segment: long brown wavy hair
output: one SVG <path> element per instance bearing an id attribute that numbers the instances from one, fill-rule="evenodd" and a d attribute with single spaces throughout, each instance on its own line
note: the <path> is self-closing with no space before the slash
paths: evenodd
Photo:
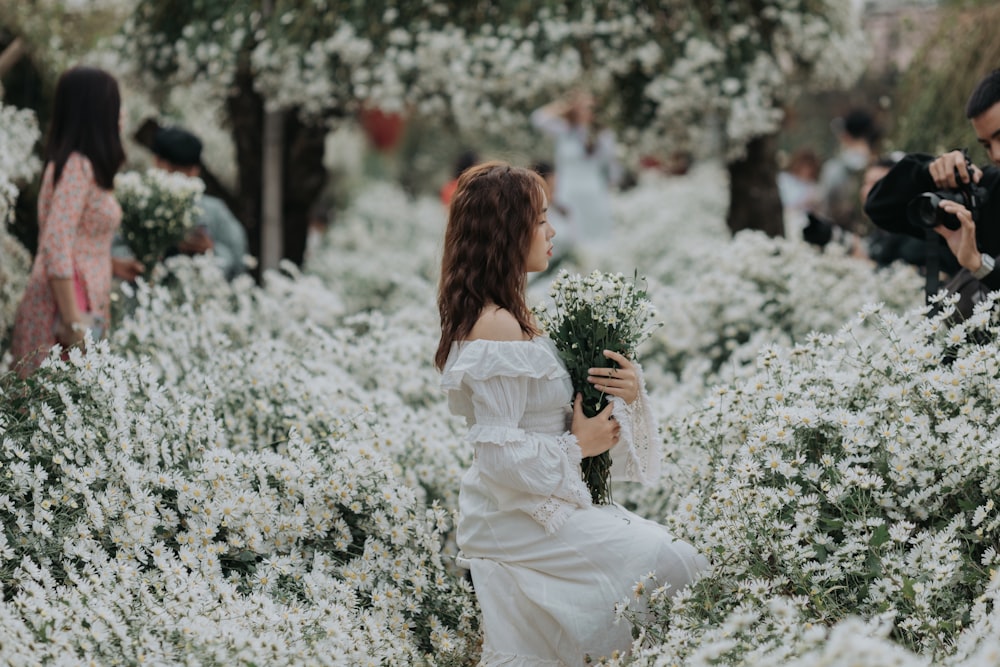
<path id="1" fill-rule="evenodd" d="M 435 359 L 436 368 L 443 369 L 453 343 L 468 336 L 486 305 L 491 304 L 508 311 L 515 317 L 523 331 L 531 337 L 539 334 L 524 298 L 526 283 L 527 255 L 544 206 L 544 181 L 536 172 L 499 161 L 490 161 L 469 168 L 460 176 L 449 209 L 438 294 L 441 335 Z"/>

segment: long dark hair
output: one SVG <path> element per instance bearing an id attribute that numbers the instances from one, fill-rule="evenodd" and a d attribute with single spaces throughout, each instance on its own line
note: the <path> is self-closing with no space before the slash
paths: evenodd
<path id="1" fill-rule="evenodd" d="M 121 140 L 119 122 L 121 103 L 119 88 L 116 79 L 105 71 L 98 68 L 79 66 L 65 71 L 58 80 L 54 99 L 52 119 L 48 129 L 44 159 L 54 165 L 53 184 L 58 183 L 67 160 L 73 152 L 79 152 L 90 160 L 97 185 L 105 189 L 112 190 L 114 176 L 126 159 Z"/>
<path id="2" fill-rule="evenodd" d="M 544 206 L 544 182 L 537 173 L 496 160 L 469 168 L 460 176 L 449 209 L 438 295 L 438 304 L 441 323 L 441 336 L 435 359 L 436 368 L 443 369 L 453 343 L 463 339 L 470 333 L 485 306 L 490 303 L 510 312 L 527 335 L 534 336 L 539 334 L 524 298 L 528 252 Z"/>

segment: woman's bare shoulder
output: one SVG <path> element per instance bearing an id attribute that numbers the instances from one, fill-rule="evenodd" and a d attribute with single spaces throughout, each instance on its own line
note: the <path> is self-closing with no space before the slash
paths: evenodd
<path id="1" fill-rule="evenodd" d="M 507 310 L 493 306 L 484 308 L 477 321 L 470 333 L 468 340 L 521 341 L 529 340 L 516 318 Z"/>

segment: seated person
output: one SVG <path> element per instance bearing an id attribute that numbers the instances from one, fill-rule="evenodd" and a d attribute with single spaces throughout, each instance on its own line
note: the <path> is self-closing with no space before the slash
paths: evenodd
<path id="1" fill-rule="evenodd" d="M 176 253 L 191 255 L 204 254 L 211 251 L 217 265 L 229 281 L 245 271 L 244 257 L 248 249 L 247 237 L 244 228 L 221 199 L 206 194 L 201 196 L 197 203 L 200 213 L 195 227 L 177 244 Z M 202 142 L 194 134 L 177 127 L 156 128 L 151 147 L 154 154 L 154 166 L 165 171 L 181 173 L 189 177 L 200 177 Z M 131 257 L 131 252 L 120 237 L 116 237 L 112 250 L 113 257 L 121 258 Z M 125 279 L 133 279 L 135 275 L 127 275 L 118 271 L 116 266 L 116 276 Z"/>

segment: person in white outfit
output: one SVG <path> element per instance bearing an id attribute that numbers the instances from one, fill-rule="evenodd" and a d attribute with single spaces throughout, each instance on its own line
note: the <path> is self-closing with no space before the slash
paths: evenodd
<path id="1" fill-rule="evenodd" d="M 541 334 L 525 301 L 526 273 L 545 271 L 552 255 L 554 231 L 546 218 L 544 182 L 535 172 L 490 161 L 469 169 L 461 176 L 449 208 L 438 297 L 442 331 L 435 359 L 452 411 L 466 418 L 476 457 L 461 482 L 457 536 L 460 565 L 470 568 L 483 622 L 482 666 L 576 666 L 631 648 L 631 627 L 615 620 L 615 604 L 629 597 L 635 583 L 651 572 L 673 594 L 692 582 L 709 563 L 690 545 L 674 538 L 664 527 L 615 505 L 594 505 L 581 475 L 580 459 L 610 450 L 613 460 L 612 479 L 654 482 L 659 474 L 659 441 L 638 364 L 614 352 L 604 353 L 620 367 L 591 369 L 589 379 L 613 401 L 595 417 L 585 418 L 567 372 L 551 340 Z"/>
<path id="2" fill-rule="evenodd" d="M 621 180 L 621 168 L 617 158 L 614 134 L 608 129 L 599 129 L 594 122 L 594 99 L 589 93 L 578 91 L 569 97 L 555 101 L 535 110 L 531 116 L 532 124 L 541 131 L 553 137 L 555 142 L 554 158 L 556 179 L 553 202 L 565 211 L 572 229 L 571 242 L 592 257 L 597 257 L 597 251 L 606 249 L 613 236 L 613 223 L 611 189 Z"/>

